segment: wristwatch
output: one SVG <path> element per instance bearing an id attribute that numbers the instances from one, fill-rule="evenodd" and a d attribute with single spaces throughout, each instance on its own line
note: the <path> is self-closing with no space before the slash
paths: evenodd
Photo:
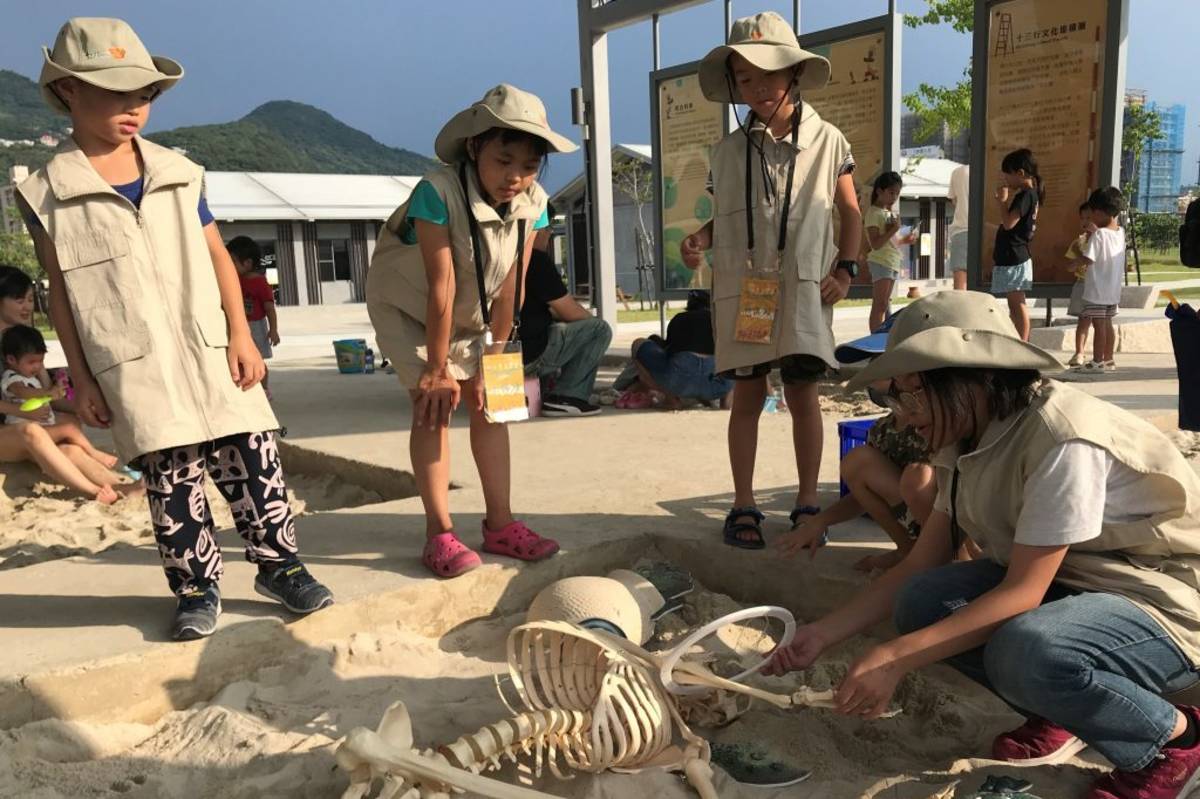
<path id="1" fill-rule="evenodd" d="M 847 272 L 852 280 L 858 276 L 859 270 L 859 265 L 857 261 L 846 259 L 838 260 L 835 266 L 835 270 L 839 269 L 844 270 Z"/>

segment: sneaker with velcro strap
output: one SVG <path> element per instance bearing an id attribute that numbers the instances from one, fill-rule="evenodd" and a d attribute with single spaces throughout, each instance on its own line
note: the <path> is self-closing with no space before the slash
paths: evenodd
<path id="1" fill-rule="evenodd" d="M 332 592 L 313 577 L 299 560 L 293 560 L 280 564 L 260 564 L 254 585 L 256 592 L 279 602 L 292 612 L 299 614 L 308 614 L 333 604 L 334 600 Z"/>
<path id="2" fill-rule="evenodd" d="M 210 636 L 215 631 L 218 618 L 221 612 L 221 604 L 219 590 L 216 584 L 201 586 L 179 596 L 171 633 L 172 640 L 183 641 L 195 640 Z"/>

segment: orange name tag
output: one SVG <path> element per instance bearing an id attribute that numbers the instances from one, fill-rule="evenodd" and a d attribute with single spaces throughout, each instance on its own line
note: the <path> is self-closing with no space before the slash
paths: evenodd
<path id="1" fill-rule="evenodd" d="M 778 304 L 779 278 L 777 274 L 760 273 L 755 276 L 745 275 L 742 279 L 735 329 L 735 340 L 744 343 L 767 344 L 771 343 Z"/>
<path id="2" fill-rule="evenodd" d="M 485 413 L 490 422 L 499 423 L 522 421 L 529 418 L 524 385 L 525 381 L 523 360 L 519 342 L 503 345 L 504 351 L 483 355 L 481 367 L 484 381 Z"/>

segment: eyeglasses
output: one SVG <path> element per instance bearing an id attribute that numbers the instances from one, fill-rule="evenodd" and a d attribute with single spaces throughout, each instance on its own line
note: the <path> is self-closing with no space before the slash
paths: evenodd
<path id="1" fill-rule="evenodd" d="M 921 388 L 911 391 L 899 391 L 893 379 L 887 392 L 881 392 L 873 387 L 868 387 L 867 393 L 870 399 L 877 405 L 887 408 L 895 413 L 916 414 L 923 412 L 928 408 L 923 397 L 925 390 Z"/>

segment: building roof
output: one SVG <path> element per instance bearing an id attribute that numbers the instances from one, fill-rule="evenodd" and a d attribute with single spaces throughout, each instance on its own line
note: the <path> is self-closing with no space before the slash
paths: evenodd
<path id="1" fill-rule="evenodd" d="M 913 199 L 936 198 L 947 198 L 949 193 L 950 175 L 962 164 L 945 158 L 925 157 L 901 157 L 900 162 L 904 185 L 902 197 Z M 584 174 L 580 173 L 551 197 L 551 202 L 562 209 L 582 195 L 584 188 Z M 622 156 L 650 163 L 652 159 L 651 145 L 639 144 L 616 144 L 613 148 L 613 157 Z"/>
<path id="2" fill-rule="evenodd" d="M 206 190 L 209 207 L 217 221 L 332 220 L 382 220 L 388 218 L 407 198 L 421 178 L 410 176 L 238 172 L 206 172 Z"/>

